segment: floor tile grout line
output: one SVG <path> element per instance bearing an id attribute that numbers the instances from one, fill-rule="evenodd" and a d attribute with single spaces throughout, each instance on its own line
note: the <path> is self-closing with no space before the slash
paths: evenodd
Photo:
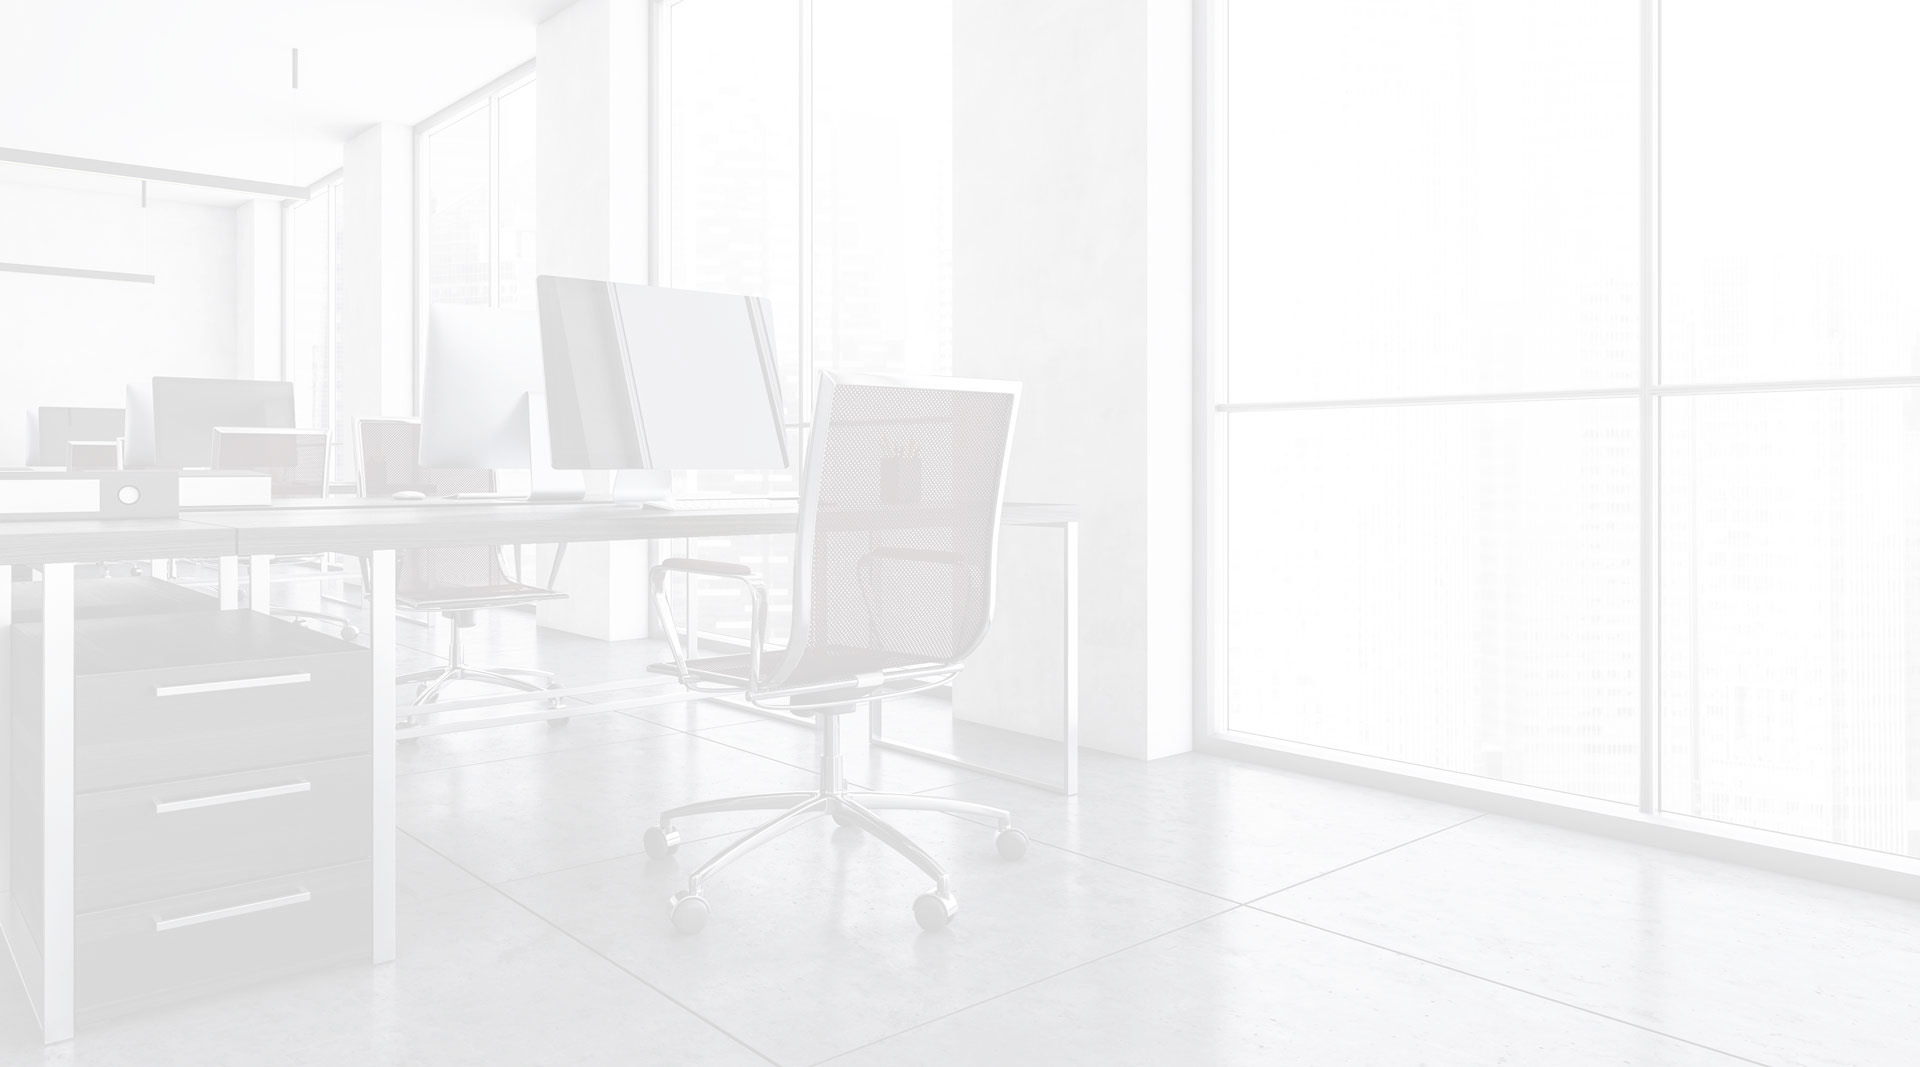
<path id="1" fill-rule="evenodd" d="M 698 736 L 715 743 L 734 750 L 768 759 L 797 770 L 810 773 L 818 773 L 818 766 L 806 767 L 760 752 L 706 736 L 702 733 L 694 732 L 694 736 Z M 979 780 L 979 775 L 974 778 L 952 783 L 946 783 L 921 790 L 910 791 L 918 795 L 963 784 L 969 781 Z M 850 778 L 846 782 L 860 790 L 882 792 L 886 791 L 854 779 Z M 931 761 L 924 761 L 935 767 L 941 766 Z"/>
<path id="2" fill-rule="evenodd" d="M 567 865 L 551 869 L 521 874 L 486 884 L 499 888 L 515 883 L 575 871 L 601 864 L 646 857 L 650 862 L 651 856 L 642 849 Z M 684 846 L 744 835 L 752 831 L 753 827 L 721 831 L 700 837 L 684 838 L 676 848 Z M 811 813 L 800 818 L 794 825 L 805 825 L 823 817 L 825 813 Z"/>
<path id="3" fill-rule="evenodd" d="M 419 842 L 421 846 L 480 882 L 488 889 L 561 935 L 659 995 L 704 1024 L 775 1067 L 784 1067 L 778 1061 L 634 971 L 608 956 L 600 950 L 533 909 L 501 886 L 481 877 L 438 849 L 424 842 Z"/>
<path id="4" fill-rule="evenodd" d="M 1078 850 L 1055 842 L 1028 834 L 1030 842 L 1112 868 L 1234 905 L 1250 903 L 1171 879 L 1164 876 L 1130 867 L 1122 863 Z M 947 812 L 948 816 L 984 827 L 989 824 L 963 814 Z M 1264 895 L 1252 899 L 1264 899 Z"/>
<path id="5" fill-rule="evenodd" d="M 1057 843 L 1030 836 L 1031 842 L 1108 867 L 1237 906 L 1244 906 L 1246 902 L 1173 880 L 1163 876 L 1129 867 L 1124 864 L 1070 848 Z M 945 813 L 965 821 L 975 822 L 965 816 L 952 813 Z M 987 825 L 976 821 L 975 825 Z"/>
<path id="6" fill-rule="evenodd" d="M 1158 940 L 1232 913 L 1250 905 L 1230 902 L 1231 906 L 1152 935 L 1140 941 L 1115 949 L 968 1004 L 887 1035 L 839 1052 L 813 1063 L 808 1067 L 823 1067 L 831 1062 L 962 1013 L 1071 973 L 1088 966 L 1144 946 Z"/>
<path id="7" fill-rule="evenodd" d="M 1249 905 L 1327 875 L 1466 824 L 1486 816 L 1488 812 L 1480 812 L 1468 818 L 1398 843 L 1380 851 L 1301 880 L 1280 889 L 1262 893 L 1242 900 L 1146 871 L 1030 834 L 1030 840 L 1067 853 L 1137 875 L 1229 902 Z M 953 817 L 971 821 L 976 821 L 964 815 L 950 813 Z M 931 792 L 951 787 L 941 786 L 924 792 Z"/>
<path id="8" fill-rule="evenodd" d="M 1488 813 L 1481 812 L 1459 822 L 1441 827 L 1419 836 L 1396 844 L 1372 854 L 1300 880 L 1283 887 L 1250 899 L 1244 902 L 1250 904 L 1273 897 L 1396 851 L 1421 842 L 1486 817 Z"/>
<path id="9" fill-rule="evenodd" d="M 626 738 L 595 742 L 588 744 L 528 752 L 465 763 L 451 764 L 447 766 L 398 771 L 396 776 L 401 778 L 459 770 L 543 756 L 556 755 L 569 752 L 582 752 L 615 746 L 658 740 L 658 736 L 650 737 Z M 671 733 L 680 733 L 667 726 Z"/>
<path id="10" fill-rule="evenodd" d="M 1779 1067 L 1766 1061 L 1758 1060 L 1595 1009 L 1412 953 L 1265 908 L 1251 903 L 1243 906 L 1291 923 L 1466 977 L 1573 1010 L 1759 1067 Z"/>

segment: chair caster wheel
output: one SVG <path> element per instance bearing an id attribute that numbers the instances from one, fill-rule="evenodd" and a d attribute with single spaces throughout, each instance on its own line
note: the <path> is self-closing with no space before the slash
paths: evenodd
<path id="1" fill-rule="evenodd" d="M 930 932 L 939 930 L 947 926 L 958 911 L 957 903 L 950 894 L 944 896 L 938 893 L 930 892 L 917 897 L 913 906 L 915 918 L 923 929 Z"/>
<path id="2" fill-rule="evenodd" d="M 658 826 L 648 827 L 643 836 L 643 843 L 645 850 L 650 857 L 656 859 L 666 859 L 676 851 L 680 841 L 679 830 L 664 831 Z"/>
<path id="3" fill-rule="evenodd" d="M 671 915 L 672 923 L 679 932 L 690 935 L 700 932 L 705 926 L 710 913 L 709 906 L 702 896 L 690 891 L 674 894 L 671 900 Z"/>
<path id="4" fill-rule="evenodd" d="M 995 845 L 1001 857 L 1007 860 L 1016 860 L 1022 858 L 1027 851 L 1028 837 L 1024 832 L 1016 828 L 1009 827 L 998 831 L 995 838 Z"/>
<path id="5" fill-rule="evenodd" d="M 356 640 L 361 636 L 361 632 L 357 627 L 351 626 L 344 626 L 339 633 L 342 640 L 351 642 Z"/>

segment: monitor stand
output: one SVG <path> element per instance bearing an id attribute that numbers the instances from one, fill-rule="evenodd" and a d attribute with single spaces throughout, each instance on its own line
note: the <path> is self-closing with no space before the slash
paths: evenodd
<path id="1" fill-rule="evenodd" d="M 641 504 L 673 499 L 672 470 L 620 470 L 615 473 L 611 499 L 617 503 Z"/>
<path id="2" fill-rule="evenodd" d="M 554 468 L 548 424 L 548 412 L 544 394 L 531 391 L 526 398 L 529 450 L 529 501 L 583 501 L 587 495 L 584 473 L 577 471 L 564 471 Z"/>

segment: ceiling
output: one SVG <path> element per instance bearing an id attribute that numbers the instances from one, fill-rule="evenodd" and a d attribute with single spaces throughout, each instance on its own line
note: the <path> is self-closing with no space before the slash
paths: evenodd
<path id="1" fill-rule="evenodd" d="M 117 0 L 0 0 L 0 147 L 292 185 L 307 185 L 340 166 L 343 142 L 377 121 L 414 124 L 534 56 L 537 24 L 573 0 Z M 292 87 L 292 51 L 299 48 L 299 88 Z"/>

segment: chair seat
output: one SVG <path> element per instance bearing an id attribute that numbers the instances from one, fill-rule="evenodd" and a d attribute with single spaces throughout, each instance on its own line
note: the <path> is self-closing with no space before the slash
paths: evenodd
<path id="1" fill-rule="evenodd" d="M 950 666 L 929 660 L 923 656 L 840 646 L 825 646 L 810 650 L 802 662 L 777 690 L 762 691 L 775 693 L 788 689 L 809 689 L 815 686 L 844 682 L 847 688 L 807 694 L 795 698 L 796 706 L 811 700 L 846 699 L 853 689 L 856 676 L 884 671 L 925 667 L 931 672 Z M 750 657 L 746 652 L 688 660 L 688 671 L 704 679 L 746 688 Z M 673 675 L 678 673 L 674 662 L 650 664 L 651 672 Z M 769 650 L 763 655 L 763 667 L 773 667 L 785 650 Z"/>
<path id="2" fill-rule="evenodd" d="M 507 607 L 566 598 L 567 594 L 520 583 L 508 582 L 490 586 L 469 586 L 413 592 L 395 597 L 397 606 L 408 611 L 453 611 L 495 607 Z"/>

